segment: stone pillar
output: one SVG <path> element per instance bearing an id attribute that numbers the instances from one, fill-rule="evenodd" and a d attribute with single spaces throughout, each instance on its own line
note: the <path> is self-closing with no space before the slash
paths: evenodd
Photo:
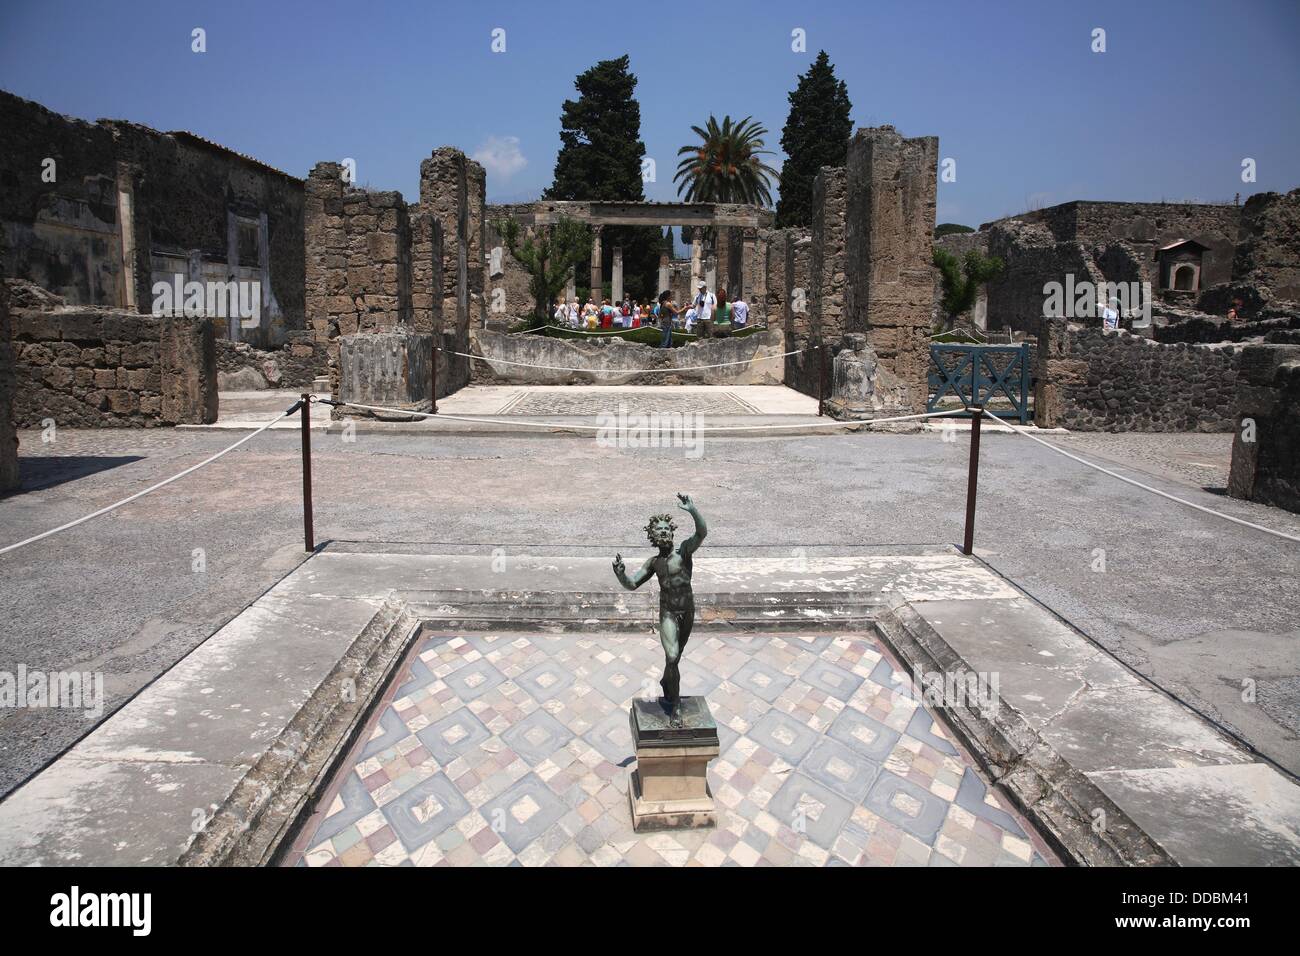
<path id="1" fill-rule="evenodd" d="M 844 307 L 846 263 L 845 256 L 845 169 L 836 167 L 821 167 L 814 181 L 811 232 L 812 239 L 808 302 L 810 309 L 811 333 L 814 338 L 829 343 L 838 341 L 845 330 Z"/>
<path id="2" fill-rule="evenodd" d="M 884 364 L 910 388 L 914 409 L 924 405 L 934 290 L 932 254 L 936 201 L 937 137 L 904 138 L 891 125 L 858 130 L 851 140 L 847 156 L 844 242 L 847 280 L 844 296 L 845 330 L 864 332 Z"/>
<path id="3" fill-rule="evenodd" d="M 342 400 L 414 411 L 428 411 L 431 406 L 429 395 L 432 336 L 399 330 L 395 331 L 343 336 L 340 341 L 341 393 Z M 389 417 L 399 421 L 410 417 L 357 409 L 345 409 L 342 414 L 355 417 Z"/>
<path id="4" fill-rule="evenodd" d="M 622 301 L 624 280 L 623 271 L 623 250 L 621 246 L 614 246 L 613 251 L 611 293 L 611 301 L 617 303 Z"/>
<path id="5" fill-rule="evenodd" d="M 691 251 L 690 282 L 690 291 L 693 296 L 704 277 L 703 258 L 703 243 L 701 235 L 701 230 L 697 228 L 692 234 Z"/>
<path id="6" fill-rule="evenodd" d="M 592 246 L 590 276 L 590 299 L 594 302 L 599 302 L 601 298 L 603 272 L 602 249 L 602 225 L 592 225 Z"/>
<path id="7" fill-rule="evenodd" d="M 13 400 L 16 387 L 16 359 L 12 339 L 12 329 L 8 303 L 7 286 L 0 280 L 0 495 L 19 486 L 20 480 L 18 461 L 18 448 L 19 442 L 13 416 Z"/>
<path id="8" fill-rule="evenodd" d="M 670 258 L 668 252 L 663 252 L 660 256 L 658 271 L 658 287 L 655 291 L 656 296 L 663 291 L 670 290 L 671 286 L 671 275 Z"/>
<path id="9" fill-rule="evenodd" d="M 487 314 L 486 285 L 486 254 L 487 250 L 486 233 L 486 173 L 483 165 L 466 158 L 466 223 L 468 302 L 469 320 L 477 327 L 485 327 Z"/>
<path id="10" fill-rule="evenodd" d="M 307 326 L 317 343 L 327 348 L 331 393 L 337 398 L 338 378 L 336 341 L 342 325 L 356 322 L 356 303 L 347 293 L 348 277 L 348 258 L 347 236 L 343 212 L 344 181 L 342 168 L 338 163 L 318 163 L 310 172 L 304 187 L 305 307 Z"/>
<path id="11" fill-rule="evenodd" d="M 748 228 L 743 230 L 742 237 L 741 272 L 735 295 L 743 297 L 750 307 L 750 324 L 762 324 L 766 315 L 767 295 L 766 281 L 767 275 L 768 231 Z"/>
<path id="12" fill-rule="evenodd" d="M 161 420 L 169 424 L 210 424 L 216 421 L 218 410 L 217 377 L 214 323 L 201 318 L 169 317 L 162 320 L 159 340 L 161 408 Z"/>
<path id="13" fill-rule="evenodd" d="M 566 304 L 576 300 L 576 266 L 570 268 L 565 290 L 565 298 Z"/>

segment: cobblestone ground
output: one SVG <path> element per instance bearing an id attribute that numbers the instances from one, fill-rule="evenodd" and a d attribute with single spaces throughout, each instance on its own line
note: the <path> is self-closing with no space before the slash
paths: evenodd
<path id="1" fill-rule="evenodd" d="M 709 765 L 709 781 L 720 815 L 716 829 L 637 834 L 632 829 L 626 789 L 634 758 L 627 714 L 633 695 L 651 698 L 663 663 L 658 643 L 650 637 L 526 634 L 424 637 L 361 741 L 337 775 L 285 862 L 308 866 L 521 864 L 526 865 L 1045 865 L 1051 856 L 1016 813 L 992 794 L 869 635 L 695 635 L 682 665 L 683 694 L 705 694 L 719 728 L 721 755 Z"/>

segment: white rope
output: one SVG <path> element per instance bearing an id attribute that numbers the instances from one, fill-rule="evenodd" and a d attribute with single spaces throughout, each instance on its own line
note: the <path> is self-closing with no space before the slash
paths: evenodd
<path id="1" fill-rule="evenodd" d="M 662 368 L 638 369 L 600 369 L 565 367 L 532 364 L 487 357 L 438 348 L 446 354 L 469 358 L 494 364 L 503 364 L 537 369 L 582 372 L 592 374 L 623 375 L 630 374 L 667 373 L 686 371 L 712 369 L 730 366 L 751 364 L 755 362 L 782 358 L 822 347 L 812 346 L 808 348 L 795 350 L 770 356 L 762 356 L 747 360 L 694 366 L 670 366 Z"/>
<path id="2" fill-rule="evenodd" d="M 1018 427 L 992 416 L 988 416 L 991 421 L 1038 443 L 1081 464 L 1131 485 L 1210 515 L 1300 544 L 1300 536 L 1292 535 L 1214 510 L 1171 494 L 1120 474 L 1073 454 Z"/>
<path id="3" fill-rule="evenodd" d="M 72 528 L 108 513 L 178 480 L 206 465 L 215 461 L 298 410 L 301 403 L 298 404 L 221 451 L 173 476 L 155 484 L 126 498 L 83 517 L 11 545 L 0 548 L 0 554 L 6 553 Z"/>
<path id="4" fill-rule="evenodd" d="M 513 425 L 529 427 L 594 431 L 606 431 L 615 426 L 588 425 L 579 423 L 541 422 L 492 418 L 467 417 L 432 412 L 426 413 L 402 409 L 339 401 L 333 404 L 368 410 L 388 412 L 408 416 L 475 423 Z M 702 426 L 692 431 L 739 431 L 840 426 L 853 427 L 930 418 L 966 413 L 964 409 L 956 411 L 946 411 L 854 421 L 839 420 L 785 424 L 773 424 L 742 426 Z"/>

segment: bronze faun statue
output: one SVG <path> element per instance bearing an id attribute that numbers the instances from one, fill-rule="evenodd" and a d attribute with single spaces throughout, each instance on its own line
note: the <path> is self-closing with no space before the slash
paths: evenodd
<path id="1" fill-rule="evenodd" d="M 634 591 L 653 576 L 658 576 L 660 592 L 659 633 L 665 656 L 665 667 L 661 682 L 665 705 L 671 714 L 677 715 L 680 698 L 679 662 L 691 632 L 694 616 L 694 602 L 691 582 L 693 567 L 693 555 L 707 534 L 706 522 L 688 495 L 678 493 L 679 506 L 694 518 L 695 532 L 674 551 L 673 537 L 676 526 L 670 514 L 653 515 L 645 528 L 650 543 L 657 548 L 657 553 L 646 560 L 641 569 L 629 579 L 621 555 L 617 555 L 612 565 L 616 576 L 623 588 Z"/>

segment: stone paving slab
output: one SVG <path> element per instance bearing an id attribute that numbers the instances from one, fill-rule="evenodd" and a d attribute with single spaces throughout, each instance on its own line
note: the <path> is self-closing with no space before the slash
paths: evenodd
<path id="1" fill-rule="evenodd" d="M 591 387 L 573 386 L 525 386 L 471 385 L 439 400 L 439 412 L 460 415 L 512 415 L 561 414 L 595 415 L 593 408 L 616 408 L 624 402 L 634 411 L 665 411 L 681 405 L 677 410 L 696 410 L 712 414 L 817 415 L 817 399 L 784 386 L 721 386 L 687 385 L 662 386 L 628 385 Z"/>

